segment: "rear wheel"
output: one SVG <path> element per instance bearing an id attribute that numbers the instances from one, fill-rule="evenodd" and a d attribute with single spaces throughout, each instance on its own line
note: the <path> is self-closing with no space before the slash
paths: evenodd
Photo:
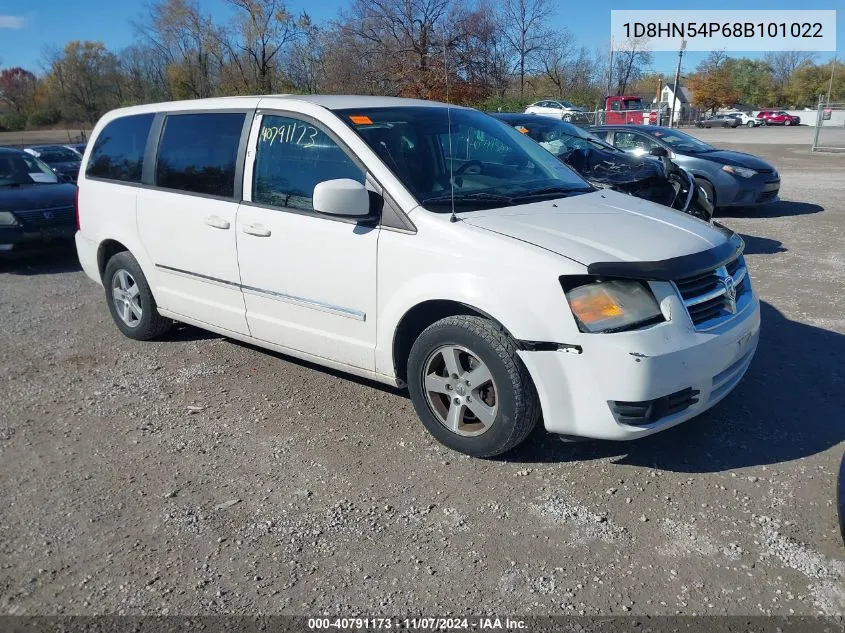
<path id="1" fill-rule="evenodd" d="M 488 319 L 474 316 L 459 315 L 443 319 L 428 327 L 413 344 L 408 362 L 408 387 L 416 412 L 427 429 L 439 442 L 454 450 L 476 457 L 489 457 L 501 454 L 520 444 L 536 426 L 540 413 L 539 400 L 529 373 L 518 356 L 515 342 L 498 326 Z"/>
<path id="2" fill-rule="evenodd" d="M 156 304 L 146 279 L 138 263 L 128 251 L 115 254 L 107 263 L 103 277 L 107 303 L 114 322 L 124 335 L 137 340 L 150 340 L 160 337 L 172 327 L 173 322 L 158 313 Z"/>

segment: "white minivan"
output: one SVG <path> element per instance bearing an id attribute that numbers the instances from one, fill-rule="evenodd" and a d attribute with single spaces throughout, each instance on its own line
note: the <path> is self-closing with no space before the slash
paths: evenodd
<path id="1" fill-rule="evenodd" d="M 724 228 L 632 196 L 594 188 L 533 141 L 506 124 L 475 110 L 426 101 L 361 96 L 269 96 L 224 98 L 147 105 L 111 111 L 98 122 L 86 149 L 78 182 L 78 256 L 87 275 L 104 286 L 107 305 L 119 330 L 140 341 L 160 337 L 176 321 L 388 384 L 407 387 L 419 417 L 437 441 L 473 456 L 493 456 L 511 449 L 527 437 L 541 418 L 547 431 L 568 436 L 628 440 L 646 436 L 696 416 L 723 399 L 743 377 L 755 353 L 760 325 L 759 306 L 744 263 L 742 239 Z"/>

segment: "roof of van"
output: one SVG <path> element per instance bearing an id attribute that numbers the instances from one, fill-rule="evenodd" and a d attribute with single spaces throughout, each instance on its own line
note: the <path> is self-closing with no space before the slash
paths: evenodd
<path id="1" fill-rule="evenodd" d="M 285 101 L 294 100 L 306 102 L 332 110 L 359 108 L 400 107 L 445 107 L 449 105 L 457 109 L 461 106 L 426 100 L 394 97 L 351 95 L 305 95 L 279 94 L 277 95 L 231 96 L 147 104 L 122 108 L 116 111 L 123 115 L 167 111 L 206 110 L 220 108 L 248 108 L 282 106 Z"/>

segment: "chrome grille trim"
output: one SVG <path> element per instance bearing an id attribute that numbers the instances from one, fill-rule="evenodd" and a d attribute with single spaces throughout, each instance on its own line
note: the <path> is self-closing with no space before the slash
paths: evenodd
<path id="1" fill-rule="evenodd" d="M 741 255 L 724 264 L 709 271 L 674 281 L 673 284 L 696 331 L 706 331 L 722 325 L 745 311 L 751 301 L 751 291 L 747 267 Z M 736 296 L 732 302 L 728 290 L 729 284 L 728 277 L 732 278 Z"/>

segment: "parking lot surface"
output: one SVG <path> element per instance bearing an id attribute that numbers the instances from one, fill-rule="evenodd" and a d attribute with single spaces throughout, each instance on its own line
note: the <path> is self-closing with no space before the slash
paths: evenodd
<path id="1" fill-rule="evenodd" d="M 760 349 L 743 383 L 714 410 L 675 429 L 632 443 L 564 443 L 539 429 L 521 448 L 499 460 L 483 461 L 447 451 L 427 435 L 404 394 L 182 326 L 161 342 L 141 343 L 124 338 L 110 321 L 102 290 L 80 273 L 72 251 L 0 262 L 0 496 L 0 612 L 8 614 L 130 614 L 271 613 L 352 615 L 591 614 L 845 614 L 845 556 L 836 518 L 836 476 L 845 428 L 845 156 L 809 155 L 806 144 L 727 144 L 721 136 L 772 130 L 704 130 L 699 137 L 767 157 L 782 172 L 782 202 L 721 218 L 744 237 L 754 284 L 763 301 Z"/>

